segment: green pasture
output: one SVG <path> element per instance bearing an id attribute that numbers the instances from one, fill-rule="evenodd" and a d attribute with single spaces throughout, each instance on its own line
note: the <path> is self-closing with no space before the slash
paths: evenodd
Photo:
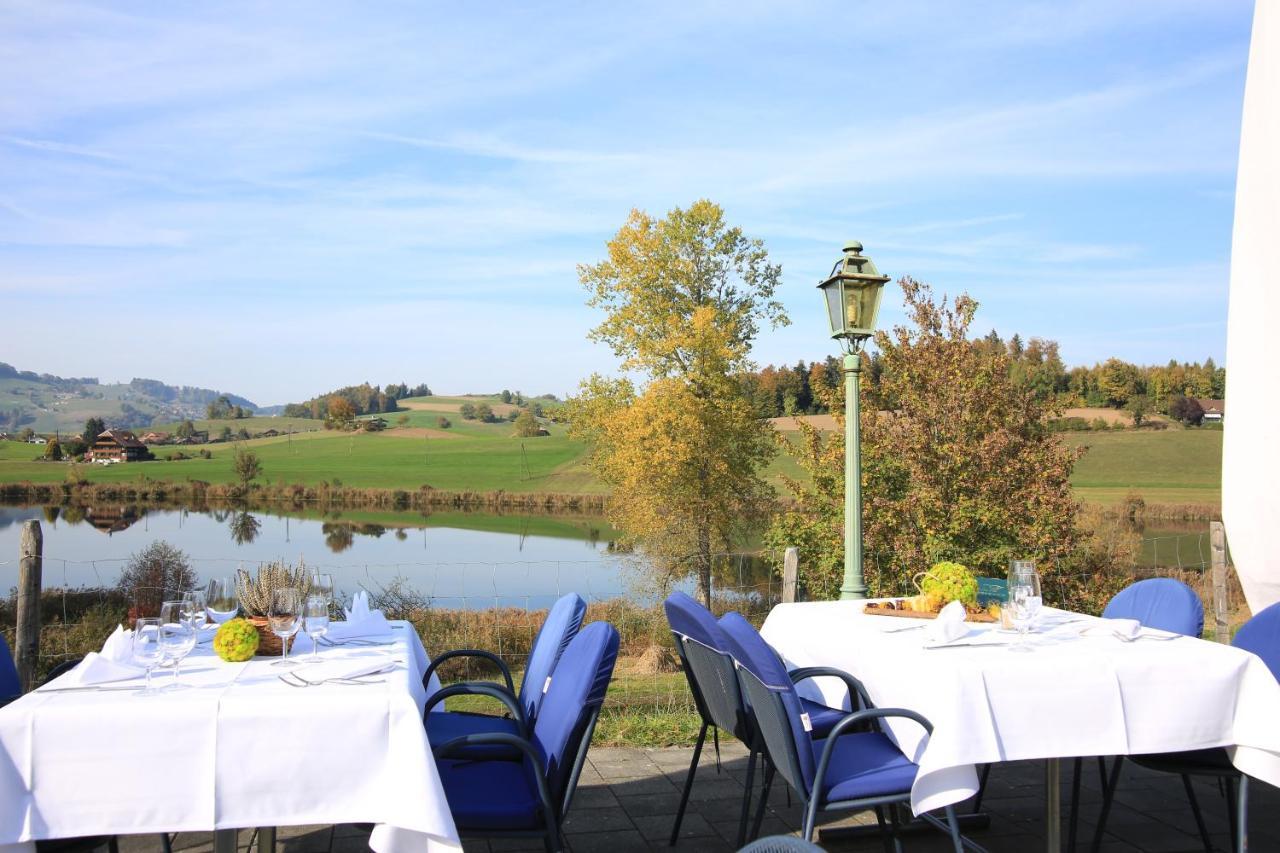
<path id="1" fill-rule="evenodd" d="M 1088 448 L 1073 470 L 1072 485 L 1077 495 L 1086 502 L 1108 504 L 1120 502 L 1131 492 L 1139 493 L 1148 504 L 1221 504 L 1221 466 L 1223 433 L 1219 430 L 1191 429 L 1113 431 L 1109 432 L 1067 433 L 1062 436 L 1071 446 Z"/>

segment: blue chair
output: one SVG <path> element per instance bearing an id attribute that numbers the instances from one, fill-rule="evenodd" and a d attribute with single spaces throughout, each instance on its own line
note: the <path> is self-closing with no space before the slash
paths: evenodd
<path id="1" fill-rule="evenodd" d="M 441 665 L 450 660 L 467 657 L 481 658 L 496 664 L 506 684 L 488 682 L 467 682 L 451 685 L 433 694 L 424 707 L 424 723 L 432 746 L 454 740 L 464 735 L 496 731 L 525 738 L 536 723 L 545 694 L 546 681 L 552 677 L 565 649 L 580 630 L 586 610 L 586 602 L 578 595 L 570 592 L 555 602 L 534 639 L 527 662 L 519 693 L 515 692 L 509 669 L 497 655 L 483 650 L 467 649 L 446 652 L 433 659 L 423 677 L 423 685 L 428 691 L 431 677 Z M 495 699 L 504 705 L 510 716 L 505 717 L 465 712 L 430 713 L 430 709 L 453 695 L 484 695 Z M 520 760 L 522 754 L 516 749 L 495 745 L 476 750 L 476 757 L 503 757 L 513 761 Z"/>
<path id="2" fill-rule="evenodd" d="M 1247 845 L 1247 815 L 1248 777 L 1235 768 L 1224 747 L 1178 753 L 1130 756 L 1130 760 L 1148 769 L 1180 774 L 1205 851 L 1213 851 L 1213 846 L 1191 782 L 1191 776 L 1205 776 L 1224 780 L 1232 849 L 1243 852 Z M 1261 659 L 1280 682 L 1280 602 L 1268 607 L 1256 614 L 1238 630 L 1232 642 L 1232 646 L 1251 652 Z M 1093 848 L 1098 849 L 1114 794 L 1116 777 L 1113 773 L 1110 786 L 1104 790 L 1104 800 Z"/>
<path id="3" fill-rule="evenodd" d="M 586 626 L 569 642 L 547 687 L 539 713 L 527 737 L 507 732 L 484 732 L 463 735 L 433 747 L 444 790 L 459 834 L 465 838 L 542 838 L 549 850 L 563 849 L 561 827 L 570 805 L 615 665 L 619 643 L 618 632 L 608 623 L 598 622 Z M 476 747 L 496 745 L 519 750 L 521 762 L 471 758 Z"/>
<path id="4" fill-rule="evenodd" d="M 695 704 L 702 721 L 671 834 L 670 845 L 676 844 L 708 729 L 712 732 L 716 750 L 719 755 L 718 733 L 722 729 L 742 741 L 749 749 L 747 773 L 738 839 L 739 847 L 745 842 L 757 758 L 763 756 L 763 745 L 757 736 L 744 700 L 721 627 L 710 610 L 684 593 L 676 591 L 664 603 L 664 608 Z M 829 731 L 842 716 L 844 712 L 809 702 L 808 710 L 824 731 Z"/>
<path id="5" fill-rule="evenodd" d="M 1203 629 L 1204 616 L 1203 605 L 1198 595 L 1186 583 L 1170 578 L 1151 578 L 1133 583 L 1115 595 L 1107 604 L 1102 613 L 1102 618 L 1133 619 L 1146 627 L 1199 638 Z M 1078 757 L 1073 760 L 1073 777 L 1069 816 L 1068 849 L 1074 850 L 1077 835 L 1081 778 L 1083 770 L 1083 759 Z M 1101 827 L 1104 822 L 1109 803 L 1106 791 L 1118 778 L 1123 759 L 1117 756 L 1109 776 L 1104 757 L 1098 757 L 1099 776 L 1104 793 L 1104 810 L 1094 842 L 1095 850 L 1101 841 Z"/>
<path id="6" fill-rule="evenodd" d="M 17 699 L 22 695 L 21 684 L 14 659 L 4 636 L 0 633 L 0 708 Z"/>
<path id="7" fill-rule="evenodd" d="M 918 769 L 881 730 L 881 719 L 896 717 L 912 720 L 931 733 L 932 725 L 922 715 L 906 709 L 874 707 L 859 681 L 846 673 L 840 673 L 851 689 L 855 710 L 844 716 L 826 738 L 816 740 L 808 729 L 803 706 L 792 679 L 839 673 L 822 667 L 788 673 L 774 652 L 744 617 L 730 612 L 720 622 L 732 654 L 738 666 L 738 676 L 773 767 L 786 780 L 804 804 L 803 839 L 812 841 L 817 815 L 823 811 L 874 809 L 883 833 L 886 807 L 892 824 L 893 841 L 897 842 L 897 822 L 893 806 L 909 802 Z M 963 850 L 963 842 L 952 807 L 945 807 L 946 824 L 928 813 L 922 818 L 949 833 L 956 853 Z"/>

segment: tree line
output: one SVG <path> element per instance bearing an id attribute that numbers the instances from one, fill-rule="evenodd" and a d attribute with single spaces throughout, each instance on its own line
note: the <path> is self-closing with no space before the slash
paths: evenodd
<path id="1" fill-rule="evenodd" d="M 1201 363 L 1170 360 L 1166 365 L 1137 365 L 1114 357 L 1091 366 L 1065 367 L 1056 342 L 1036 337 L 1024 340 L 1018 333 L 1005 341 L 994 331 L 971 342 L 986 354 L 1000 356 L 1014 388 L 1040 403 L 1053 403 L 1060 407 L 1099 407 L 1129 410 L 1139 424 L 1147 412 L 1156 411 L 1188 423 L 1198 423 L 1204 414 L 1198 399 L 1223 399 L 1225 388 L 1225 371 L 1210 358 Z M 762 417 L 829 413 L 829 392 L 844 381 L 840 358 L 829 356 L 821 361 L 799 361 L 794 365 L 767 366 L 740 374 L 743 390 Z M 881 352 L 863 353 L 862 391 L 868 403 L 886 411 L 900 408 L 894 392 L 896 377 L 886 376 L 886 361 Z"/>
<path id="2" fill-rule="evenodd" d="M 330 410 L 338 399 L 346 403 L 338 406 L 343 420 L 351 416 L 392 412 L 397 411 L 397 401 L 409 397 L 430 396 L 432 392 L 425 382 L 411 387 L 404 383 L 391 383 L 382 388 L 366 383 L 360 385 L 343 387 L 300 403 L 292 403 L 284 406 L 283 415 L 288 417 L 330 420 L 333 415 Z"/>

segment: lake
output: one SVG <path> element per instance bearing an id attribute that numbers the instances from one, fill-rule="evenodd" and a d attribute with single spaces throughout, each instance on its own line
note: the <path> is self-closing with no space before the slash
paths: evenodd
<path id="1" fill-rule="evenodd" d="M 616 534 L 601 517 L 562 515 L 518 515 L 463 512 L 417 513 L 363 512 L 276 514 L 260 511 L 162 509 L 122 506 L 85 508 L 0 506 L 0 590 L 16 586 L 21 521 L 39 519 L 44 533 L 44 587 L 96 587 L 113 585 L 131 555 L 160 539 L 184 550 L 201 581 L 272 560 L 305 561 L 309 567 L 332 574 L 339 589 L 348 594 L 358 589 L 378 590 L 399 578 L 443 608 L 544 607 L 564 592 L 575 591 L 592 601 L 618 597 L 650 598 L 643 556 L 616 552 L 611 544 Z M 721 585 L 769 585 L 768 570 L 756 556 L 740 554 L 722 557 L 716 571 Z"/>

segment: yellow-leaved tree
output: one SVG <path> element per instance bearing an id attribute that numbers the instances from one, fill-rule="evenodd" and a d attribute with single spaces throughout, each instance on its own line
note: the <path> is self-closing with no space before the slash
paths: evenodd
<path id="1" fill-rule="evenodd" d="M 605 311 L 605 319 L 590 335 L 613 348 L 623 370 L 641 377 L 641 383 L 592 375 L 568 405 L 570 434 L 588 443 L 591 468 L 612 488 L 609 517 L 626 544 L 641 547 L 668 579 L 695 575 L 700 597 L 709 603 L 713 553 L 727 549 L 737 534 L 762 521 L 775 495 L 760 473 L 776 451 L 771 424 L 759 418 L 736 376 L 749 367 L 750 346 L 764 323 L 773 328 L 788 322 L 781 305 L 772 298 L 781 276 L 780 266 L 770 263 L 764 244 L 725 224 L 722 208 L 703 199 L 658 220 L 636 209 L 608 245 L 605 261 L 579 267 L 580 280 L 591 295 L 587 304 Z"/>

